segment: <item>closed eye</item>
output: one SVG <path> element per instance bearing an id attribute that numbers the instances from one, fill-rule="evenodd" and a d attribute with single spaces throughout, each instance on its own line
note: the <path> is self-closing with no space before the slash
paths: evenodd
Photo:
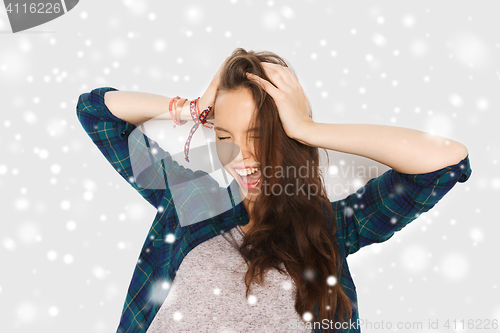
<path id="1" fill-rule="evenodd" d="M 219 140 L 222 140 L 230 138 L 231 137 L 218 137 Z M 261 137 L 255 136 L 250 137 L 253 138 L 259 138 Z"/>

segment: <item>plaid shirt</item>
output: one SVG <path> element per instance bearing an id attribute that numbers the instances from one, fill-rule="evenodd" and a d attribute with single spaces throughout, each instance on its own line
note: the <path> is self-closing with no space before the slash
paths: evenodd
<path id="1" fill-rule="evenodd" d="M 180 165 L 155 142 L 141 132 L 139 136 L 129 136 L 137 126 L 112 115 L 104 102 L 104 93 L 118 89 L 102 87 L 80 95 L 76 106 L 78 119 L 93 142 L 116 171 L 146 200 L 158 210 L 144 243 L 129 286 L 117 332 L 122 333 L 145 333 L 166 297 L 170 286 L 184 257 L 197 245 L 238 225 L 248 224 L 248 216 L 239 194 L 237 181 L 233 180 L 227 188 L 221 187 L 210 177 L 203 177 L 206 187 L 195 186 L 190 180 L 208 174 L 202 171 L 193 171 Z M 386 241 L 421 214 L 429 210 L 458 182 L 465 182 L 471 173 L 468 155 L 460 162 L 433 172 L 418 174 L 404 174 L 391 169 L 379 176 L 368 181 L 365 186 L 341 200 L 330 202 L 335 214 L 336 236 L 343 262 L 340 283 L 353 303 L 353 325 L 342 332 L 360 332 L 360 328 L 354 325 L 358 318 L 356 290 L 345 258 L 367 245 Z M 173 205 L 171 179 L 186 183 L 182 192 L 185 199 L 196 204 L 189 204 L 192 216 L 207 216 L 196 223 L 181 226 L 178 213 Z M 148 162 L 138 177 L 134 177 L 133 163 L 139 164 L 144 157 Z M 231 208 L 216 216 L 212 216 L 213 208 L 222 203 Z M 220 200 L 214 199 L 214 186 L 220 194 Z M 140 158 L 133 161 L 130 151 Z M 163 182 L 162 186 L 158 186 L 158 182 Z"/>

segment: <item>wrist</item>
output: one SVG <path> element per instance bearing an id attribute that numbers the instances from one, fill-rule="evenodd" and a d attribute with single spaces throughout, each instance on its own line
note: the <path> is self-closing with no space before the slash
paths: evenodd
<path id="1" fill-rule="evenodd" d="M 180 116 L 180 120 L 183 121 L 187 121 L 192 120 L 192 118 L 190 112 L 190 102 L 191 102 L 188 98 L 184 103 L 181 109 Z"/>
<path id="2" fill-rule="evenodd" d="M 296 129 L 291 137 L 292 138 L 297 141 L 303 144 L 307 145 L 311 145 L 310 142 L 311 142 L 310 138 L 314 136 L 315 130 L 315 122 L 311 120 L 302 123 L 296 127 Z"/>
<path id="3" fill-rule="evenodd" d="M 200 98 L 199 102 L 198 100 L 200 111 L 201 112 L 206 109 L 211 105 L 213 106 L 216 92 L 217 90 L 217 86 L 211 84 L 206 90 Z"/>
<path id="4" fill-rule="evenodd" d="M 207 109 L 210 105 L 212 105 L 212 109 L 207 116 L 207 119 L 213 119 L 213 97 L 209 98 L 207 98 L 207 96 L 203 95 L 205 96 L 200 97 L 200 99 L 198 102 L 199 111 L 200 113 Z M 209 95 L 212 96 L 214 95 Z"/>

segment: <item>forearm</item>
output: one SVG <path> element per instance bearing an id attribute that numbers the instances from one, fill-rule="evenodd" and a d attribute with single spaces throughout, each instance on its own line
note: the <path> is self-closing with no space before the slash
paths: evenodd
<path id="1" fill-rule="evenodd" d="M 111 113 L 117 117 L 135 125 L 146 122 L 151 119 L 171 119 L 168 109 L 169 103 L 172 98 L 156 94 L 142 92 L 126 91 L 108 91 L 104 96 L 104 101 Z M 186 116 L 190 117 L 188 108 L 183 107 L 181 114 L 181 120 L 187 120 Z M 173 112 L 175 106 L 173 104 Z M 189 103 L 187 100 L 185 104 Z"/>
<path id="2" fill-rule="evenodd" d="M 468 149 L 462 144 L 453 140 L 417 130 L 402 127 L 372 124 L 333 124 L 310 122 L 304 129 L 298 141 L 308 145 L 362 156 L 372 159 L 388 166 L 401 173 L 415 174 L 431 172 L 459 162 L 468 155 Z"/>
<path id="3" fill-rule="evenodd" d="M 107 91 L 104 96 L 104 101 L 111 113 L 117 117 L 135 125 L 140 124 L 152 119 L 159 120 L 172 120 L 168 108 L 170 102 L 173 97 L 168 97 L 156 94 L 142 92 L 124 91 Z M 180 115 L 180 120 L 185 121 L 193 120 L 190 113 L 190 98 L 184 97 L 189 99 L 183 104 Z M 210 87 L 199 100 L 199 107 L 201 111 L 208 107 L 211 102 L 209 98 Z M 172 110 L 175 114 L 175 105 L 172 103 Z M 175 103 L 179 102 L 176 99 Z"/>

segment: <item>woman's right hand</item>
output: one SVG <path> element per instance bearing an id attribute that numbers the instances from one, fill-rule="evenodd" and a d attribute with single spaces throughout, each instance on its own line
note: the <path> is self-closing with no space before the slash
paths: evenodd
<path id="1" fill-rule="evenodd" d="M 206 109 L 211 105 L 213 106 L 215 101 L 215 95 L 217 91 L 220 80 L 220 76 L 221 70 L 224 66 L 230 57 L 228 56 L 223 63 L 219 68 L 217 72 L 214 76 L 209 86 L 201 97 L 199 101 L 198 100 L 200 112 Z M 207 119 L 214 119 L 213 114 L 213 108 L 207 116 Z"/>

